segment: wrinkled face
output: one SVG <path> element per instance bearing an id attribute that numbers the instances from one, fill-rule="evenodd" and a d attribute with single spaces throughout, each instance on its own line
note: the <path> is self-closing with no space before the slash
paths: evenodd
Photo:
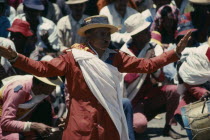
<path id="1" fill-rule="evenodd" d="M 23 35 L 21 33 L 15 32 L 11 32 L 11 34 L 10 38 L 14 43 L 16 47 L 16 49 L 18 53 L 22 53 L 24 49 L 25 43 L 26 45 L 27 38 Z"/>
<path id="2" fill-rule="evenodd" d="M 149 27 L 144 30 L 135 35 L 132 36 L 133 39 L 138 41 L 142 43 L 143 44 L 145 44 L 149 42 L 151 38 L 151 33 L 149 29 Z"/>
<path id="3" fill-rule="evenodd" d="M 24 12 L 26 16 L 27 21 L 31 23 L 36 22 L 37 22 L 40 15 L 41 15 L 41 11 L 29 8 L 28 9 L 25 5 L 24 8 Z"/>
<path id="4" fill-rule="evenodd" d="M 154 4 L 158 7 L 160 7 L 164 5 L 172 3 L 171 2 L 171 0 L 153 0 Z"/>
<path id="5" fill-rule="evenodd" d="M 78 17 L 79 16 L 80 18 L 83 14 L 86 7 L 86 4 L 84 3 L 80 3 L 82 4 L 73 4 L 68 6 L 70 7 L 73 17 L 75 16 Z"/>
<path id="6" fill-rule="evenodd" d="M 119 11 L 125 12 L 126 10 L 127 5 L 128 1 L 129 0 L 115 0 L 114 4 L 115 4 L 116 9 Z"/>
<path id="7" fill-rule="evenodd" d="M 89 43 L 94 47 L 101 50 L 106 50 L 107 47 L 108 49 L 111 39 L 111 33 L 109 28 L 96 28 L 94 29 L 88 30 L 86 33 L 86 37 Z"/>

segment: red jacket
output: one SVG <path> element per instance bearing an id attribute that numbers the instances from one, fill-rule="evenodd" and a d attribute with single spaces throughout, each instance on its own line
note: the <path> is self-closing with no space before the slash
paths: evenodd
<path id="1" fill-rule="evenodd" d="M 106 111 L 91 92 L 88 86 L 85 81 L 81 70 L 77 62 L 75 62 L 72 52 L 68 51 L 67 53 L 57 58 L 55 58 L 49 62 L 43 61 L 35 61 L 24 56 L 19 53 L 17 60 L 13 65 L 18 68 L 22 69 L 27 72 L 39 76 L 51 77 L 56 76 L 65 76 L 67 80 L 67 84 L 70 95 L 70 99 L 69 112 L 67 118 L 66 127 L 63 134 L 63 140 L 88 140 L 119 139 L 119 135 L 117 130 L 115 126 L 110 117 Z M 136 73 L 149 73 L 153 72 L 167 64 L 179 60 L 173 49 L 157 57 L 149 59 L 139 59 L 135 57 L 131 57 L 124 53 L 116 51 L 118 52 L 111 56 L 109 63 L 118 68 L 119 72 Z"/>

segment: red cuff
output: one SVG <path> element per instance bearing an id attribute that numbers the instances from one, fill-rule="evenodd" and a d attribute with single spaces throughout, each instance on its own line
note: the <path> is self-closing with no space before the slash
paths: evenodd
<path id="1" fill-rule="evenodd" d="M 210 60 L 210 48 L 208 46 L 208 49 L 206 53 L 206 57 L 207 55 L 209 62 Z"/>

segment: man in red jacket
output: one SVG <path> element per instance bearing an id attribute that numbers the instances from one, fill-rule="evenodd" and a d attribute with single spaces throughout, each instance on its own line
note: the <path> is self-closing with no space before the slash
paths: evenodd
<path id="1" fill-rule="evenodd" d="M 93 16 L 85 19 L 81 27 L 78 31 L 79 35 L 86 37 L 88 43 L 84 44 L 74 44 L 71 49 L 66 50 L 64 54 L 57 58 L 55 58 L 48 62 L 44 61 L 35 61 L 13 51 L 10 48 L 0 47 L 0 55 L 10 60 L 14 66 L 38 76 L 48 77 L 57 76 L 65 76 L 67 81 L 67 87 L 70 94 L 69 105 L 65 129 L 63 133 L 63 140 L 74 139 L 93 140 L 111 139 L 120 140 L 128 140 L 128 131 L 122 104 L 123 79 L 121 74 L 122 72 L 131 73 L 149 73 L 153 72 L 167 64 L 179 60 L 178 56 L 184 49 L 190 36 L 189 32 L 180 42 L 175 50 L 168 51 L 157 57 L 147 59 L 132 57 L 125 53 L 115 50 L 108 49 L 110 42 L 112 33 L 116 32 L 118 28 L 108 23 L 108 18 L 105 16 Z"/>

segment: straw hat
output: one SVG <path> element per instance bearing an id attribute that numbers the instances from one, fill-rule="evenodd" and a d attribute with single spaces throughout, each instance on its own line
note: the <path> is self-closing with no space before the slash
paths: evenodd
<path id="1" fill-rule="evenodd" d="M 135 14 L 134 14 L 127 19 L 124 24 L 125 24 L 127 33 L 129 33 L 131 36 L 136 34 L 140 32 L 149 27 L 151 23 L 146 21 L 143 15 L 139 13 Z"/>
<path id="2" fill-rule="evenodd" d="M 189 2 L 197 4 L 208 5 L 210 4 L 210 0 L 189 0 Z"/>
<path id="3" fill-rule="evenodd" d="M 74 4 L 78 4 L 87 2 L 89 0 L 69 0 L 65 2 L 67 3 L 65 4 L 73 5 Z"/>
<path id="4" fill-rule="evenodd" d="M 35 78 L 41 81 L 46 84 L 53 86 L 58 86 L 62 84 L 63 83 L 60 77 L 56 76 L 58 77 L 50 77 L 48 78 L 44 77 L 40 77 L 33 75 Z"/>
<path id="5" fill-rule="evenodd" d="M 116 26 L 114 26 L 109 24 L 108 19 L 106 16 L 100 15 L 96 15 L 98 16 L 92 16 L 85 19 L 84 18 L 83 25 L 82 23 L 80 30 L 79 28 L 78 33 L 79 35 L 84 37 L 85 36 L 85 32 L 90 29 L 96 28 L 107 27 L 105 28 L 110 28 L 112 34 L 113 33 L 119 30 L 118 29 Z"/>

